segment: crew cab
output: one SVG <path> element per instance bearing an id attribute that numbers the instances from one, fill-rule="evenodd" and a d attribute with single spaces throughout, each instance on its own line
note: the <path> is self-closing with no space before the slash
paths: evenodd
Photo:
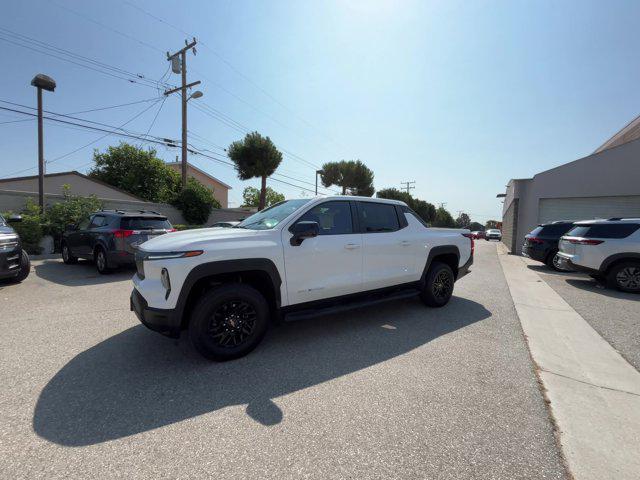
<path id="1" fill-rule="evenodd" d="M 137 273 L 133 278 L 134 287 L 130 302 L 131 309 L 148 328 L 176 338 L 186 329 L 195 348 L 205 357 L 215 360 L 226 360 L 243 356 L 256 347 L 263 337 L 271 320 L 294 320 L 389 299 L 418 294 L 427 306 L 443 307 L 452 296 L 455 281 L 467 273 L 473 261 L 474 245 L 469 230 L 429 228 L 404 202 L 363 197 L 338 196 L 310 199 L 295 199 L 282 202 L 249 217 L 232 229 L 200 229 L 166 234 L 143 243 L 136 252 Z"/>

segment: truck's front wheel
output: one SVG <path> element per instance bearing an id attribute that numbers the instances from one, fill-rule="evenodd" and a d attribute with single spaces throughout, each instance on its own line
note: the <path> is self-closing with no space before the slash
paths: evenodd
<path id="1" fill-rule="evenodd" d="M 254 288 L 243 284 L 228 284 L 215 288 L 201 297 L 192 314 L 189 326 L 189 336 L 192 343 L 198 352 L 207 358 L 217 361 L 224 361 L 241 357 L 249 353 L 260 343 L 266 332 L 269 321 L 269 308 L 264 296 Z"/>
<path id="2" fill-rule="evenodd" d="M 444 263 L 434 261 L 426 275 L 424 288 L 420 294 L 421 299 L 427 306 L 434 307 L 441 307 L 447 304 L 451 297 L 453 292 L 455 279 L 453 272 L 450 266 Z"/>

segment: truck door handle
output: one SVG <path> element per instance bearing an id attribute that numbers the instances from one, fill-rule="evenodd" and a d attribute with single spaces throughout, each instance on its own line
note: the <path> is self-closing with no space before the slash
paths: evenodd
<path id="1" fill-rule="evenodd" d="M 410 244 L 410 242 L 406 240 L 404 240 L 400 242 L 400 245 L 403 246 L 409 246 Z"/>
<path id="2" fill-rule="evenodd" d="M 349 243 L 345 245 L 345 249 L 347 249 L 351 250 L 359 248 L 360 246 L 359 244 Z"/>

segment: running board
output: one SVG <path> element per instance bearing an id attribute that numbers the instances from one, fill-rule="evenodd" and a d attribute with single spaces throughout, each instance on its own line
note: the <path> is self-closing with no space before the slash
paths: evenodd
<path id="1" fill-rule="evenodd" d="M 283 317 L 283 321 L 290 322 L 312 318 L 325 315 L 338 313 L 362 307 L 366 307 L 383 303 L 390 301 L 405 299 L 417 296 L 420 292 L 415 289 L 407 289 L 385 294 L 380 293 L 350 301 L 343 301 L 337 304 L 321 307 L 310 308 L 284 313 Z"/>

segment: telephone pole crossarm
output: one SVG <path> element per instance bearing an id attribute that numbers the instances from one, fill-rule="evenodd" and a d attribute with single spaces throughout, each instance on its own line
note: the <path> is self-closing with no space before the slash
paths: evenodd
<path id="1" fill-rule="evenodd" d="M 201 81 L 196 81 L 183 86 L 177 87 L 173 89 L 165 91 L 164 94 L 165 96 L 168 95 L 175 93 L 184 89 L 190 88 L 197 85 L 201 84 Z"/>

